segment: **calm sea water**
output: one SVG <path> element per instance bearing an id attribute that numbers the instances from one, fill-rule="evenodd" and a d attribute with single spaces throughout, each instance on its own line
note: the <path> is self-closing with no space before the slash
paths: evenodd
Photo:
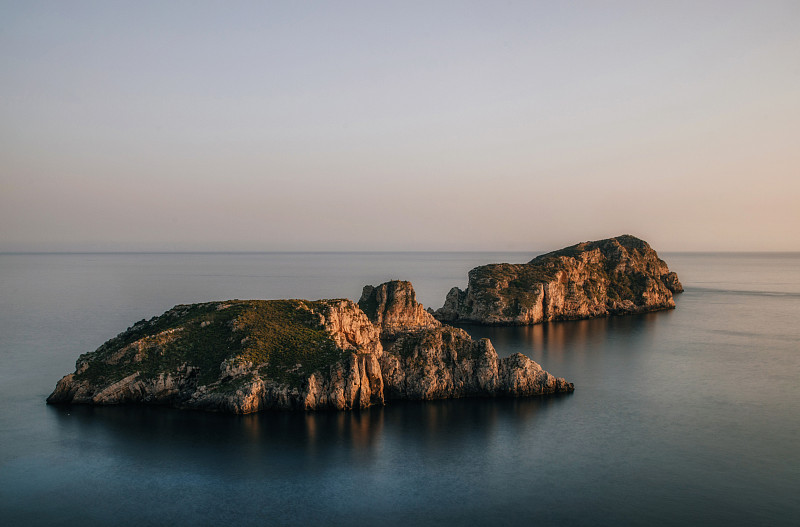
<path id="1" fill-rule="evenodd" d="M 234 416 L 138 407 L 48 407 L 43 402 L 59 378 L 74 369 L 75 359 L 142 318 L 157 315 L 175 304 L 233 298 L 358 298 L 362 286 L 396 278 L 412 280 L 422 303 L 439 308 L 450 286 L 465 286 L 469 268 L 494 261 L 526 262 L 534 253 L 316 253 L 312 254 L 0 254 L 0 517 L 3 525 L 362 525 L 371 522 L 381 525 L 799 525 L 800 516 L 800 254 L 662 254 L 686 285 L 676 310 L 645 315 L 517 328 L 466 327 L 474 337 L 490 337 L 501 355 L 522 352 L 576 385 L 575 394 L 553 398 L 402 403 L 355 413 L 274 413 Z"/>

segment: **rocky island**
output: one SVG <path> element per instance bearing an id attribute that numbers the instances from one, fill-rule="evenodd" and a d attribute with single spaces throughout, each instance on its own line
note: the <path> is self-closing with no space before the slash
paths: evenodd
<path id="1" fill-rule="evenodd" d="M 683 288 L 677 276 L 645 241 L 630 235 L 624 235 L 613 238 L 581 243 L 539 256 L 524 264 L 493 264 L 476 267 L 469 272 L 467 289 L 451 288 L 443 307 L 433 313 L 439 321 L 454 323 L 471 323 L 501 325 L 530 325 L 548 321 L 581 319 L 611 315 L 639 313 L 675 308 L 673 294 L 682 292 Z"/>
<path id="2" fill-rule="evenodd" d="M 546 372 L 539 365 L 520 353 L 500 360 L 489 339 L 473 340 L 465 331 L 440 323 L 418 303 L 410 282 L 396 281 L 365 287 L 358 305 L 350 300 L 237 300 L 177 306 L 159 316 L 138 322 L 91 353 L 80 355 L 74 372 L 63 377 L 46 401 L 51 404 L 153 404 L 245 414 L 269 409 L 359 409 L 400 399 L 419 400 L 484 396 L 527 396 L 574 391 L 573 385 Z"/>

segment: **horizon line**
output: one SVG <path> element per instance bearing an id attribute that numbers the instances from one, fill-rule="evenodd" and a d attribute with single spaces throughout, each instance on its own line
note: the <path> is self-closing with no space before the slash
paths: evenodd
<path id="1" fill-rule="evenodd" d="M 488 250 L 283 250 L 263 251 L 227 250 L 151 251 L 147 250 L 135 251 L 0 251 L 0 255 L 122 255 L 151 254 L 155 255 L 184 254 L 188 255 L 235 254 L 395 254 L 422 253 L 427 254 L 490 253 L 539 253 L 554 252 L 550 250 L 493 250 Z M 713 251 L 705 250 L 694 251 L 690 250 L 663 250 L 659 253 L 668 254 L 800 254 L 800 250 L 717 250 Z"/>

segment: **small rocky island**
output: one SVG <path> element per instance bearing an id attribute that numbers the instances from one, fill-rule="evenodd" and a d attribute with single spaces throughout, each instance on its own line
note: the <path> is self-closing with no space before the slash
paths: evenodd
<path id="1" fill-rule="evenodd" d="M 645 241 L 630 235 L 624 235 L 613 238 L 581 243 L 539 256 L 524 264 L 493 264 L 476 267 L 469 272 L 467 290 L 456 288 L 450 289 L 443 307 L 433 314 L 439 321 L 454 323 L 472 323 L 498 325 L 530 325 L 548 321 L 580 319 L 613 315 L 638 313 L 675 308 L 673 294 L 684 291 L 677 276 Z"/>
<path id="2" fill-rule="evenodd" d="M 530 396 L 574 391 L 573 384 L 552 375 L 521 353 L 500 360 L 489 339 L 473 340 L 464 330 L 441 324 L 418 303 L 410 282 L 396 281 L 365 287 L 358 305 L 349 300 L 238 300 L 176 306 L 160 316 L 138 322 L 97 349 L 78 358 L 75 372 L 62 378 L 46 402 L 53 404 L 109 404 L 142 403 L 245 414 L 270 409 L 360 409 L 394 400 L 424 400 L 481 396 Z"/>

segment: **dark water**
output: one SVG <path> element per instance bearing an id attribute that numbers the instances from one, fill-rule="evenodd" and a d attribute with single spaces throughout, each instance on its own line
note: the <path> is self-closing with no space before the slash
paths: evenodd
<path id="1" fill-rule="evenodd" d="M 74 360 L 139 319 L 158 314 L 175 304 L 229 298 L 358 297 L 362 285 L 394 278 L 411 279 L 423 304 L 439 307 L 449 287 L 465 285 L 467 269 L 491 261 L 527 261 L 533 254 L 418 253 L 320 254 L 0 255 L 0 518 L 3 525 L 323 524 L 626 525 L 800 525 L 800 284 L 800 254 L 663 254 L 687 287 L 673 312 L 518 328 L 467 327 L 474 337 L 490 337 L 502 356 L 521 351 L 577 386 L 570 396 L 513 400 L 472 400 L 396 404 L 359 413 L 278 413 L 232 416 L 154 408 L 56 408 L 42 402 L 62 375 L 74 369 Z"/>

